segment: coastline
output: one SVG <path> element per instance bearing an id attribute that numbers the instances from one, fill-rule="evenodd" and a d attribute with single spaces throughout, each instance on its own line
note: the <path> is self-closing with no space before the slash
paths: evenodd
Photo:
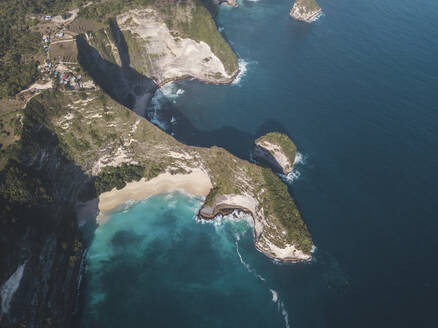
<path id="1" fill-rule="evenodd" d="M 222 80 L 224 81 L 215 81 L 202 79 L 191 75 L 185 75 L 177 77 L 167 79 L 160 82 L 154 81 L 158 87 L 159 88 L 163 86 L 168 83 L 176 81 L 181 81 L 191 79 L 195 79 L 201 82 L 208 84 L 222 85 L 226 85 L 230 84 L 236 79 L 240 72 L 240 69 L 238 69 L 227 79 Z"/>
<path id="2" fill-rule="evenodd" d="M 134 181 L 129 183 L 123 188 L 119 190 L 115 189 L 103 193 L 99 196 L 98 207 L 99 213 L 96 219 L 97 224 L 103 224 L 106 220 L 107 214 L 119 206 L 131 200 L 138 201 L 142 200 L 154 195 L 180 190 L 182 190 L 192 195 L 200 196 L 204 197 L 208 195 L 212 187 L 209 175 L 200 169 L 193 169 L 189 174 L 177 174 L 173 175 L 167 172 L 163 173 L 152 179 L 148 180 L 142 179 L 138 181 Z"/>

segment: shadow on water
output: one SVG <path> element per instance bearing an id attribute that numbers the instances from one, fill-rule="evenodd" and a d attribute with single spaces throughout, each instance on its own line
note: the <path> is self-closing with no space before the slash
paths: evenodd
<path id="1" fill-rule="evenodd" d="M 78 57 L 79 62 L 99 86 L 116 101 L 154 122 L 159 122 L 165 130 L 181 142 L 188 145 L 206 147 L 217 146 L 225 148 L 233 154 L 246 160 L 250 160 L 254 139 L 270 131 L 287 132 L 281 123 L 270 120 L 263 123 L 256 130 L 256 134 L 252 135 L 229 126 L 225 126 L 213 131 L 203 131 L 195 127 L 187 117 L 169 100 L 164 100 L 163 104 L 159 110 L 148 108 L 152 98 L 158 88 L 157 84 L 149 78 L 141 74 L 130 66 L 130 58 L 126 41 L 116 22 L 111 19 L 110 28 L 116 43 L 121 62 L 120 66 L 102 57 L 98 50 L 90 45 L 84 36 L 77 37 Z"/>

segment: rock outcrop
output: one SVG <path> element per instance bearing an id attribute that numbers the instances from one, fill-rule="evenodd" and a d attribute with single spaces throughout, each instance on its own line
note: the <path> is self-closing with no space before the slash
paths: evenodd
<path id="1" fill-rule="evenodd" d="M 225 64 L 213 51 L 207 42 L 190 38 L 185 32 L 170 28 L 166 24 L 161 14 L 156 10 L 148 8 L 140 10 L 132 10 L 117 16 L 117 22 L 126 40 L 131 59 L 132 66 L 159 85 L 174 80 L 192 77 L 202 81 L 213 83 L 230 83 L 234 78 L 237 72 L 237 66 L 228 70 Z M 208 15 L 206 9 L 204 14 Z M 197 17 L 192 17 L 193 21 Z"/>
<path id="2" fill-rule="evenodd" d="M 237 59 L 216 28 L 209 12 L 197 0 L 178 1 L 178 6 L 164 6 L 160 8 L 130 8 L 123 13 L 125 4 L 121 2 L 105 8 L 121 12 L 109 12 L 104 15 L 117 18 L 103 28 L 104 17 L 99 17 L 100 24 L 90 23 L 90 17 L 103 13 L 95 8 L 108 2 L 98 3 L 82 8 L 80 27 L 84 35 L 76 37 L 84 85 L 92 78 L 98 87 L 92 89 L 66 90 L 60 88 L 43 91 L 31 99 L 24 108 L 11 110 L 0 118 L 3 127 L 14 121 L 14 137 L 5 141 L 5 134 L 0 135 L 1 156 L 0 161 L 0 294 L 1 298 L 0 327 L 70 327 L 76 306 L 82 261 L 87 245 L 75 217 L 75 205 L 95 199 L 99 194 L 137 179 L 150 180 L 162 173 L 177 174 L 201 170 L 208 175 L 213 186 L 199 214 L 207 219 L 239 209 L 252 215 L 254 223 L 254 241 L 257 249 L 270 257 L 285 261 L 308 260 L 311 256 L 312 239 L 286 186 L 271 170 L 238 158 L 220 147 L 204 148 L 184 145 L 142 117 L 146 107 L 158 84 L 168 80 L 189 76 L 215 83 L 227 82 L 237 70 Z M 173 7 L 182 8 L 178 15 L 173 15 Z M 190 23 L 199 23 L 201 27 L 193 30 Z"/>
<path id="3" fill-rule="evenodd" d="M 318 18 L 322 14 L 322 10 L 315 0 L 296 0 L 290 12 L 290 16 L 298 20 L 306 22 L 311 22 Z"/>
<path id="4" fill-rule="evenodd" d="M 287 135 L 279 133 L 269 133 L 266 135 L 261 137 L 256 140 L 253 155 L 254 159 L 267 164 L 276 172 L 288 175 L 292 170 L 296 155 L 296 146 Z"/>

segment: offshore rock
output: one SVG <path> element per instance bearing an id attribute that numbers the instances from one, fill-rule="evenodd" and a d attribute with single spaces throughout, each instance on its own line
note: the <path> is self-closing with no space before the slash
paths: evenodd
<path id="1" fill-rule="evenodd" d="M 290 12 L 290 16 L 298 20 L 310 23 L 316 20 L 321 14 L 322 10 L 315 0 L 296 0 Z"/>

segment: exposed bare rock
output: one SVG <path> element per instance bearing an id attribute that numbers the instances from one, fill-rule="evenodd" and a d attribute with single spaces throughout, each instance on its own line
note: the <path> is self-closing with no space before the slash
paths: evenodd
<path id="1" fill-rule="evenodd" d="M 322 10 L 315 0 L 296 0 L 290 12 L 290 16 L 298 20 L 306 22 L 312 22 L 318 18 L 322 12 Z"/>

